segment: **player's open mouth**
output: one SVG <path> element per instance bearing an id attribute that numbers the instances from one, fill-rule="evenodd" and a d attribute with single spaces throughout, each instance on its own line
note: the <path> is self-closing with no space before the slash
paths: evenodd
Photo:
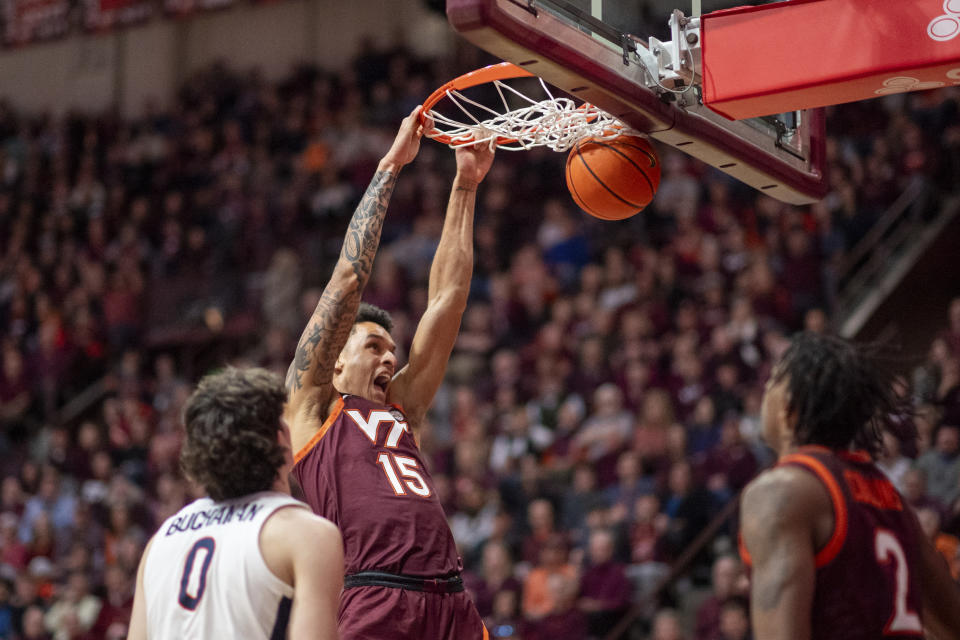
<path id="1" fill-rule="evenodd" d="M 385 393 L 386 393 L 388 385 L 390 381 L 390 376 L 387 374 L 382 374 L 376 377 L 374 384 L 376 388 Z"/>

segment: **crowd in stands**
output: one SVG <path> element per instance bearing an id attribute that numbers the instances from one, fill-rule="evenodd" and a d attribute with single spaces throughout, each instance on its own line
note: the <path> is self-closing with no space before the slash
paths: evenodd
<path id="1" fill-rule="evenodd" d="M 643 607 L 636 633 L 653 640 L 742 640 L 749 637 L 745 581 L 728 521 L 691 561 L 685 576 L 658 595 L 651 595 L 698 534 L 773 456 L 760 440 L 760 402 L 765 378 L 794 330 L 827 331 L 841 257 L 912 179 L 949 190 L 960 171 L 960 87 L 830 108 L 829 195 L 813 207 L 788 206 L 757 193 L 678 152 L 662 147 L 663 179 L 649 210 L 623 223 L 599 222 L 576 210 L 562 183 L 564 156 L 548 151 L 500 153 L 478 197 L 475 276 L 469 304 L 449 370 L 422 439 L 464 560 L 467 584 L 494 638 L 601 638 L 637 603 Z M 402 118 L 439 83 L 484 61 L 467 50 L 446 61 L 418 60 L 403 49 L 381 51 L 367 46 L 345 70 L 298 69 L 281 83 L 218 65 L 192 77 L 165 110 L 148 104 L 140 117 L 23 114 L 0 104 L 0 640 L 124 638 L 140 552 L 157 525 L 197 495 L 178 471 L 181 408 L 198 376 L 223 363 L 264 366 L 283 374 L 337 254 L 348 218 Z M 920 513 L 927 532 L 960 573 L 960 301 L 954 301 L 926 360 L 903 385 L 917 399 L 920 445 L 888 436 L 881 464 Z M 399 178 L 366 299 L 392 312 L 400 350 L 407 348 L 426 301 L 426 277 L 442 224 L 453 167 L 452 151 L 426 140 L 418 158 Z"/>

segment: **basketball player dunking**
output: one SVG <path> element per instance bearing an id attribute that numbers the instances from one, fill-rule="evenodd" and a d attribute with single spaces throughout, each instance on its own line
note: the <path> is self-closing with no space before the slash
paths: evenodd
<path id="1" fill-rule="evenodd" d="M 751 570 L 751 614 L 755 640 L 787 639 L 796 640 L 872 640 L 895 637 L 923 638 L 925 631 L 938 640 L 960 639 L 960 588 L 952 582 L 944 560 L 923 535 L 911 509 L 869 456 L 881 446 L 879 421 L 899 413 L 890 378 L 852 346 L 838 338 L 806 333 L 796 336 L 768 382 L 762 405 L 764 438 L 780 454 L 777 465 L 754 480 L 744 492 L 741 511 L 742 553 Z"/>
<path id="2" fill-rule="evenodd" d="M 438 248 L 429 274 L 428 305 L 415 333 L 407 365 L 398 369 L 390 318 L 384 311 L 359 303 L 377 251 L 384 217 L 400 169 L 416 157 L 422 134 L 418 107 L 403 123 L 394 143 L 381 163 L 350 222 L 341 253 L 315 311 L 303 333 L 287 377 L 287 415 L 296 454 L 294 472 L 312 509 L 337 524 L 344 538 L 345 575 L 338 626 L 343 639 L 480 640 L 488 636 L 474 605 L 464 591 L 454 541 L 419 448 L 418 429 L 442 380 L 466 304 L 473 267 L 473 219 L 476 189 L 493 163 L 493 148 L 462 148 L 456 151 L 457 171 Z"/>

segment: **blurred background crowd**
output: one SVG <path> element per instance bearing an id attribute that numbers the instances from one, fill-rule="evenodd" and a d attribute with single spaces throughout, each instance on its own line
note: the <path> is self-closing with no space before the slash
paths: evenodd
<path id="1" fill-rule="evenodd" d="M 830 108 L 829 196 L 812 207 L 793 207 L 765 197 L 678 152 L 662 148 L 663 177 L 656 200 L 644 213 L 620 224 L 595 220 L 576 210 L 563 185 L 564 155 L 546 151 L 500 153 L 478 197 L 475 277 L 459 340 L 422 440 L 465 563 L 468 586 L 494 638 L 602 638 L 636 605 L 635 637 L 657 640 L 740 640 L 749 637 L 744 571 L 737 557 L 731 499 L 773 456 L 760 440 L 760 399 L 769 370 L 795 330 L 830 331 L 838 264 L 895 197 L 915 179 L 950 192 L 960 174 L 960 87 Z M 225 363 L 264 366 L 283 374 L 340 248 L 346 223 L 401 119 L 438 84 L 486 60 L 419 60 L 400 47 L 378 49 L 368 42 L 344 70 L 299 69 L 275 85 L 254 73 L 215 66 L 189 79 L 169 111 L 147 105 L 139 119 L 78 115 L 57 118 L 0 108 L 0 639 L 124 638 L 139 555 L 158 524 L 196 496 L 179 474 L 180 410 L 199 376 Z M 948 306 L 923 364 L 902 377 L 900 391 L 916 400 L 917 444 L 887 433 L 881 466 L 918 511 L 925 530 L 960 576 L 960 298 Z M 401 176 L 388 213 L 381 249 L 365 299 L 392 312 L 400 350 L 407 346 L 426 303 L 426 279 L 441 227 L 454 166 L 452 151 L 426 140 L 418 158 Z"/>

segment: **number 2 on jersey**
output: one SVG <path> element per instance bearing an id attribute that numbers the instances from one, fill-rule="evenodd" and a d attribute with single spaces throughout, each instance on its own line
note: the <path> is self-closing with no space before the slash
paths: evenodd
<path id="1" fill-rule="evenodd" d="M 392 487 L 395 494 L 404 497 L 407 493 L 404 486 L 415 494 L 422 497 L 429 497 L 431 492 L 423 477 L 417 469 L 417 461 L 413 458 L 384 452 L 379 454 L 377 459 Z M 400 475 L 405 479 L 402 484 L 396 470 L 400 470 Z"/>
<path id="2" fill-rule="evenodd" d="M 195 543 L 187 556 L 181 580 L 178 601 L 181 606 L 190 611 L 195 611 L 205 590 L 207 573 L 210 566 L 215 548 L 215 540 L 210 537 L 205 537 Z M 197 553 L 202 549 L 206 551 L 203 561 L 199 568 L 199 576 L 197 582 L 193 581 Z M 195 595 L 190 595 L 190 588 L 195 585 Z"/>
<path id="3" fill-rule="evenodd" d="M 890 531 L 879 529 L 875 535 L 875 550 L 877 559 L 882 565 L 893 561 L 895 572 L 895 589 L 894 612 L 885 629 L 885 633 L 898 633 L 909 632 L 922 633 L 923 629 L 920 619 L 916 612 L 910 611 L 907 604 L 907 595 L 909 588 L 909 568 L 903 548 L 899 541 Z"/>

